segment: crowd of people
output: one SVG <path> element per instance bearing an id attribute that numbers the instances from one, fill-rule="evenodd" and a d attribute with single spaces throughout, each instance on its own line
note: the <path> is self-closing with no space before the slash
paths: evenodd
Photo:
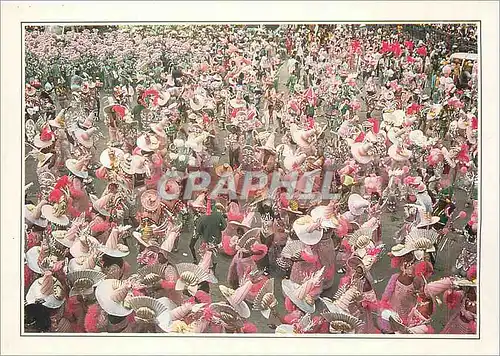
<path id="1" fill-rule="evenodd" d="M 423 39 L 399 25 L 338 25 L 257 26 L 221 25 L 78 27 L 57 31 L 45 26 L 26 30 L 25 127 L 28 163 L 35 179 L 25 186 L 25 209 L 24 332 L 85 333 L 191 333 L 476 334 L 477 272 L 478 61 L 476 53 L 460 53 L 460 46 L 434 35 L 440 26 L 419 26 Z M 448 247 L 451 234 L 458 234 L 463 247 L 455 259 L 453 273 L 438 276 L 434 267 Z M 382 294 L 376 292 L 373 268 L 386 254 L 391 258 L 385 269 L 394 271 Z M 384 213 L 404 216 L 395 236 L 383 236 Z M 430 325 L 438 308 L 449 308 L 444 328 L 436 330 Z M 456 35 L 472 44 L 476 33 L 474 25 L 459 25 Z M 232 259 L 227 271 L 216 267 L 222 257 Z M 178 253 L 183 239 L 187 239 L 190 255 Z M 255 313 L 267 320 L 265 328 L 254 324 Z M 467 209 L 457 210 L 459 193 Z"/>

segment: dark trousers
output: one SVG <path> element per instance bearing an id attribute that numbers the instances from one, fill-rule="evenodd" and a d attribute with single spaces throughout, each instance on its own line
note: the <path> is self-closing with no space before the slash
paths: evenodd
<path id="1" fill-rule="evenodd" d="M 239 165 L 239 158 L 240 150 L 239 148 L 234 150 L 230 148 L 229 151 L 229 163 L 231 167 L 236 167 L 234 166 Z"/>

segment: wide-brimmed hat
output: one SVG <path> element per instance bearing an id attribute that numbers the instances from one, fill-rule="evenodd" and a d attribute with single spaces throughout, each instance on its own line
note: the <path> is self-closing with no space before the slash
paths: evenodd
<path id="1" fill-rule="evenodd" d="M 94 291 L 94 287 L 100 282 L 105 279 L 106 275 L 101 272 L 93 270 L 78 270 L 80 271 L 69 272 L 66 277 L 71 288 L 69 292 L 69 297 L 81 295 L 83 296 L 92 294 Z"/>
<path id="2" fill-rule="evenodd" d="M 67 209 L 66 202 L 58 202 L 53 205 L 49 205 L 49 204 L 42 206 L 41 211 L 43 216 L 49 221 L 57 225 L 62 226 L 66 226 L 70 223 L 68 216 L 64 214 L 66 214 Z"/>
<path id="3" fill-rule="evenodd" d="M 155 239 L 154 231 L 152 227 L 148 225 L 146 225 L 140 230 L 142 231 L 134 231 L 132 234 L 135 239 L 142 245 L 146 247 L 154 246 L 157 242 Z"/>
<path id="4" fill-rule="evenodd" d="M 132 297 L 127 300 L 127 304 L 134 312 L 135 319 L 139 322 L 158 325 L 162 330 L 167 331 L 171 324 L 171 318 L 169 309 L 166 303 L 164 303 L 161 299 L 157 299 L 147 296 L 135 296 L 137 297 Z"/>
<path id="5" fill-rule="evenodd" d="M 45 228 L 46 227 L 48 223 L 46 219 L 42 216 L 42 207 L 47 204 L 47 201 L 43 200 L 41 200 L 36 206 L 31 204 L 29 204 L 25 205 L 25 219 L 29 221 L 31 223 L 39 226 L 43 228 Z"/>
<path id="6" fill-rule="evenodd" d="M 315 129 L 304 130 L 297 128 L 299 127 L 295 124 L 291 124 L 290 127 L 290 131 L 292 136 L 292 140 L 300 147 L 306 148 L 310 146 L 312 142 L 311 141 L 312 139 L 316 134 L 317 133 Z"/>
<path id="7" fill-rule="evenodd" d="M 143 151 L 150 152 L 155 151 L 159 146 L 159 141 L 155 136 L 147 134 L 140 135 L 137 139 L 136 145 Z"/>
<path id="8" fill-rule="evenodd" d="M 94 250 L 88 254 L 84 254 L 77 257 L 71 259 L 68 264 L 68 271 L 71 272 L 83 270 L 92 270 L 101 271 L 101 268 L 97 264 L 99 254 Z"/>
<path id="9" fill-rule="evenodd" d="M 65 163 L 66 166 L 69 171 L 76 176 L 84 179 L 88 178 L 88 165 L 90 162 L 91 157 L 89 156 L 82 156 L 81 158 L 77 159 L 67 159 Z"/>
<path id="10" fill-rule="evenodd" d="M 79 129 L 79 128 L 75 130 L 74 134 L 78 142 L 82 145 L 87 148 L 91 148 L 94 144 L 94 142 L 93 135 L 97 132 L 97 128 L 93 127 L 90 128 L 86 130 Z"/>
<path id="11" fill-rule="evenodd" d="M 204 150 L 205 148 L 204 144 L 203 146 L 204 141 L 211 135 L 207 132 L 205 131 L 198 135 L 192 134 L 191 133 L 188 137 L 185 143 L 186 147 L 190 147 L 193 151 L 198 153 Z"/>
<path id="12" fill-rule="evenodd" d="M 426 252 L 435 252 L 435 244 L 437 240 L 438 236 L 437 232 L 433 230 L 416 229 L 412 229 L 409 233 L 405 238 L 404 244 L 399 244 L 395 246 L 391 249 L 391 254 L 397 257 L 403 256 L 409 253 L 413 252 L 416 259 L 418 260 L 422 260 Z"/>
<path id="13" fill-rule="evenodd" d="M 150 127 L 153 132 L 157 135 L 161 137 L 166 137 L 166 134 L 165 127 L 167 127 L 168 123 L 168 118 L 166 118 L 157 123 L 150 124 Z"/>
<path id="14" fill-rule="evenodd" d="M 219 285 L 220 292 L 228 302 L 237 312 L 241 317 L 246 318 L 250 317 L 251 313 L 249 308 L 245 301 L 246 297 L 250 291 L 252 286 L 252 282 L 248 280 L 241 286 L 235 290 L 234 290 L 223 285 Z"/>
<path id="15" fill-rule="evenodd" d="M 190 99 L 190 108 L 194 111 L 198 111 L 202 109 L 205 105 L 206 101 L 206 98 L 203 96 L 199 95 L 195 95 L 194 97 Z"/>
<path id="16" fill-rule="evenodd" d="M 64 296 L 62 287 L 60 282 L 54 277 L 50 271 L 46 271 L 42 277 L 34 281 L 31 285 L 26 296 L 26 300 L 27 304 L 34 304 L 41 301 L 44 306 L 52 309 L 56 309 L 60 307 L 64 302 Z"/>
<path id="17" fill-rule="evenodd" d="M 362 197 L 361 195 L 357 194 L 351 194 L 348 199 L 348 205 L 349 211 L 352 215 L 357 216 L 359 216 L 363 214 L 370 205 L 370 202 Z"/>
<path id="18" fill-rule="evenodd" d="M 141 155 L 132 155 L 132 170 L 128 170 L 129 172 L 132 171 L 136 174 L 143 174 L 147 172 L 148 170 L 147 162 L 146 158 Z"/>
<path id="19" fill-rule="evenodd" d="M 229 102 L 231 106 L 232 107 L 237 109 L 238 108 L 242 108 L 246 106 L 246 101 L 241 97 L 236 97 L 232 99 Z"/>
<path id="20" fill-rule="evenodd" d="M 224 176 L 233 172 L 233 168 L 227 163 L 226 163 L 216 167 L 215 170 L 216 175 L 220 177 Z"/>
<path id="21" fill-rule="evenodd" d="M 177 272 L 179 276 L 178 280 L 176 281 L 175 290 L 180 291 L 187 290 L 190 294 L 194 296 L 198 289 L 200 283 L 205 281 L 208 282 L 211 278 L 209 273 L 198 266 L 194 264 L 190 263 L 180 263 L 175 265 Z"/>
<path id="22" fill-rule="evenodd" d="M 73 225 L 67 230 L 53 230 L 52 232 L 52 236 L 57 242 L 66 247 L 70 248 L 73 244 L 74 243 L 77 236 L 78 231 L 74 231 L 79 227 L 77 227 Z"/>
<path id="23" fill-rule="evenodd" d="M 351 145 L 351 153 L 353 157 L 358 163 L 362 164 L 366 164 L 371 162 L 375 157 L 373 151 L 373 144 L 369 142 L 356 142 Z"/>
<path id="24" fill-rule="evenodd" d="M 274 294 L 274 277 L 265 281 L 261 288 L 254 299 L 253 304 L 253 310 L 259 310 L 263 316 L 267 319 L 269 319 L 272 308 L 276 307 L 277 303 L 276 298 Z"/>
<path id="25" fill-rule="evenodd" d="M 206 204 L 207 206 L 206 199 L 206 193 L 202 192 L 196 197 L 196 198 L 194 201 L 190 202 L 190 204 L 193 208 L 197 209 L 202 210 L 206 209 Z"/>
<path id="26" fill-rule="evenodd" d="M 93 205 L 93 209 L 97 210 L 96 211 L 104 216 L 111 216 L 112 200 L 114 198 L 114 194 L 112 193 L 108 193 L 98 198 L 91 194 L 89 195 L 91 199 Z"/>
<path id="27" fill-rule="evenodd" d="M 267 138 L 265 143 L 263 146 L 257 147 L 260 149 L 268 152 L 272 154 L 276 154 L 276 149 L 274 145 L 275 137 L 275 133 L 271 133 Z"/>
<path id="28" fill-rule="evenodd" d="M 234 225 L 234 226 L 243 228 L 246 231 L 250 230 L 248 229 L 256 228 L 256 219 L 258 219 L 257 215 L 252 211 L 246 213 L 242 221 L 241 222 L 236 220 L 230 221 L 229 224 Z"/>
<path id="29" fill-rule="evenodd" d="M 47 153 L 37 152 L 36 154 L 37 164 L 37 168 L 41 168 L 42 167 L 47 163 L 49 162 L 50 158 L 52 158 L 53 154 L 54 153 Z"/>
<path id="30" fill-rule="evenodd" d="M 124 153 L 121 149 L 112 147 L 109 147 L 102 151 L 100 155 L 100 163 L 105 167 L 109 169 L 115 167 L 118 162 L 122 160 Z"/>
<path id="31" fill-rule="evenodd" d="M 382 115 L 384 123 L 398 127 L 400 127 L 403 125 L 405 117 L 406 116 L 404 111 L 402 110 L 393 110 L 395 111 L 388 112 L 384 112 Z M 395 93 L 392 93 L 392 97 L 393 95 Z"/>
<path id="32" fill-rule="evenodd" d="M 90 232 L 90 227 L 86 227 L 83 231 L 78 234 L 70 248 L 70 253 L 73 257 L 78 258 L 82 256 L 86 256 L 94 254 L 96 249 L 101 245 L 99 241 L 94 237 L 90 235 L 91 231 Z"/>
<path id="33" fill-rule="evenodd" d="M 439 221 L 441 219 L 437 216 L 433 216 L 431 212 L 426 212 L 424 208 L 419 207 L 419 215 L 418 213 L 419 222 L 416 227 L 418 228 L 422 228 L 424 227 L 433 225 Z"/>
<path id="34" fill-rule="evenodd" d="M 398 161 L 404 161 L 408 160 L 411 156 L 413 152 L 405 148 L 402 144 L 398 143 L 399 144 L 393 144 L 393 145 L 389 147 L 388 152 L 389 155 L 393 160 Z"/>
<path id="35" fill-rule="evenodd" d="M 95 289 L 95 296 L 100 306 L 107 314 L 115 316 L 122 317 L 129 315 L 133 311 L 125 301 L 131 289 L 131 285 L 126 281 L 122 281 L 115 279 L 107 279 L 100 282 Z"/>
<path id="36" fill-rule="evenodd" d="M 62 109 L 53 120 L 48 120 L 49 125 L 53 127 L 60 128 L 65 128 L 66 125 L 65 120 L 65 115 L 66 109 Z"/>
<path id="37" fill-rule="evenodd" d="M 283 163 L 284 168 L 288 171 L 292 171 L 296 169 L 299 166 L 306 160 L 307 156 L 305 153 L 299 153 L 301 154 L 296 154 L 284 156 Z"/>
<path id="38" fill-rule="evenodd" d="M 350 314 L 343 312 L 325 312 L 321 314 L 323 318 L 325 318 L 328 323 L 329 321 L 329 332 L 333 334 L 352 334 L 356 333 L 356 330 L 364 324 L 363 321 L 355 317 Z"/>
<path id="39" fill-rule="evenodd" d="M 326 206 L 318 206 L 312 209 L 310 215 L 315 220 L 321 219 L 321 226 L 325 228 L 335 228 L 339 225 L 338 216 L 334 211 L 333 206 L 328 205 Z"/>
<path id="40" fill-rule="evenodd" d="M 28 268 L 32 271 L 38 274 L 43 275 L 45 271 L 50 270 L 57 261 L 57 257 L 53 255 L 46 256 L 48 250 L 48 246 L 46 244 L 42 246 L 34 246 L 25 253 L 25 257 Z M 42 248 L 44 249 L 43 256 L 39 256 L 42 252 Z"/>
<path id="41" fill-rule="evenodd" d="M 46 148 L 50 146 L 54 143 L 55 139 L 55 135 L 48 127 L 44 127 L 46 128 L 43 128 L 40 134 L 34 137 L 33 142 L 34 146 L 40 149 Z"/>
<path id="42" fill-rule="evenodd" d="M 161 200 L 159 196 L 157 191 L 153 189 L 149 189 L 142 194 L 140 200 L 141 198 L 141 204 L 144 209 L 151 212 L 155 211 L 159 209 L 161 205 Z"/>
<path id="43" fill-rule="evenodd" d="M 127 256 L 130 252 L 129 248 L 125 245 L 119 243 L 119 228 L 113 228 L 110 233 L 105 244 L 100 246 L 99 245 L 99 250 L 105 254 L 112 257 L 123 257 Z"/>
<path id="44" fill-rule="evenodd" d="M 293 229 L 300 241 L 308 245 L 315 245 L 320 241 L 323 236 L 323 230 L 318 220 L 314 220 L 311 216 L 305 215 L 295 220 L 293 224 Z"/>
<path id="45" fill-rule="evenodd" d="M 306 313 L 315 313 L 315 299 L 318 295 L 318 287 L 322 284 L 321 279 L 324 271 L 324 267 L 308 278 L 306 278 L 302 284 L 297 284 L 288 279 L 282 280 L 282 288 L 284 295 L 290 299 L 299 309 Z"/>
<path id="46" fill-rule="evenodd" d="M 349 236 L 349 244 L 357 255 L 362 258 L 370 251 L 368 250 L 375 248 L 375 245 L 372 240 L 373 233 L 374 229 L 372 228 L 365 227 L 357 230 Z"/>

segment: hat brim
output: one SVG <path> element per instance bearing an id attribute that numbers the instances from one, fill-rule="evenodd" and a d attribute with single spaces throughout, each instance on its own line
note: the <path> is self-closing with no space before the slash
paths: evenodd
<path id="1" fill-rule="evenodd" d="M 75 241 L 76 240 L 70 240 L 66 238 L 67 232 L 62 230 L 60 231 L 63 233 L 59 234 L 57 233 L 58 231 L 57 230 L 52 232 L 52 235 L 57 242 L 68 248 L 71 248 Z M 60 236 L 63 236 L 61 239 Z M 61 234 L 64 233 L 64 235 Z"/>
<path id="2" fill-rule="evenodd" d="M 29 221 L 31 223 L 41 227 L 44 228 L 48 225 L 48 221 L 42 217 L 38 218 L 38 219 L 33 217 L 33 215 L 29 209 L 28 206 L 29 205 L 25 205 L 25 219 Z"/>
<path id="3" fill-rule="evenodd" d="M 102 245 L 98 247 L 98 250 L 111 257 L 121 258 L 122 257 L 128 256 L 130 254 L 130 250 L 126 251 L 121 251 L 118 249 L 112 249 L 104 245 Z"/>
<path id="4" fill-rule="evenodd" d="M 87 177 L 88 179 L 88 172 L 86 171 L 80 171 L 76 169 L 76 165 L 77 161 L 76 159 L 67 159 L 65 163 L 66 168 L 73 174 L 78 177 L 86 179 Z"/>
<path id="5" fill-rule="evenodd" d="M 121 149 L 112 147 L 113 148 L 108 148 L 102 151 L 101 155 L 100 156 L 100 163 L 106 168 L 112 168 L 111 165 L 111 160 L 109 155 L 109 151 L 114 151 L 115 157 L 119 159 L 123 158 L 124 153 Z"/>
<path id="6" fill-rule="evenodd" d="M 40 253 L 41 247 L 39 246 L 35 246 L 31 248 L 25 253 L 25 255 L 26 261 L 29 269 L 34 272 L 38 274 L 42 275 L 43 273 L 42 269 L 40 268 L 38 264 L 38 260 Z"/>
<path id="7" fill-rule="evenodd" d="M 437 216 L 432 216 L 431 219 L 427 219 L 423 221 L 420 222 L 417 226 L 417 228 L 422 227 L 433 225 L 440 221 L 440 218 Z"/>
<path id="8" fill-rule="evenodd" d="M 78 258 L 82 256 L 88 256 L 89 254 L 89 252 L 85 252 L 82 250 L 82 246 L 80 242 L 76 242 L 76 240 L 70 248 L 70 253 L 74 258 Z M 90 247 L 89 250 L 90 252 Z"/>
<path id="9" fill-rule="evenodd" d="M 111 298 L 111 294 L 114 290 L 113 287 L 114 279 L 108 279 L 100 282 L 97 286 L 95 290 L 95 295 L 98 302 L 100 306 L 107 314 L 115 316 L 122 317 L 126 316 L 132 313 L 133 310 L 125 308 L 121 303 L 114 302 Z"/>
<path id="10" fill-rule="evenodd" d="M 77 259 L 78 258 L 71 258 L 73 259 L 69 260 L 68 266 L 68 270 L 70 273 L 73 272 L 78 271 L 85 270 L 83 264 L 78 264 Z M 101 271 L 101 269 L 100 267 L 96 265 L 96 266 L 93 270 L 97 271 Z"/>
<path id="11" fill-rule="evenodd" d="M 328 206 L 317 206 L 311 210 L 311 217 L 315 220 L 322 219 L 321 222 L 321 226 L 325 228 L 334 228 L 338 227 L 338 221 L 337 219 L 334 215 L 333 218 L 326 219 L 325 216 L 325 211 L 327 207 Z"/>
<path id="12" fill-rule="evenodd" d="M 41 300 L 45 301 L 41 304 L 44 306 L 51 309 L 56 309 L 62 306 L 64 299 L 60 300 L 56 299 L 54 295 L 44 296 L 41 292 L 41 284 L 44 277 L 41 277 L 34 281 L 31 285 L 26 296 L 26 300 L 27 304 L 33 304 L 37 303 L 37 301 Z"/>
<path id="13" fill-rule="evenodd" d="M 388 150 L 388 154 L 392 160 L 403 162 L 401 161 L 406 161 L 411 157 L 412 153 L 413 152 L 409 150 L 405 150 L 408 152 L 408 156 L 404 156 L 399 154 L 395 151 L 397 150 L 397 145 L 393 144 Z"/>
<path id="14" fill-rule="evenodd" d="M 33 140 L 33 142 L 34 146 L 41 149 L 49 147 L 54 143 L 54 140 L 46 141 L 42 141 L 39 136 L 35 136 Z"/>
<path id="15" fill-rule="evenodd" d="M 94 141 L 92 137 L 88 137 L 90 138 L 87 140 L 83 139 L 82 135 L 86 132 L 85 131 L 81 129 L 77 129 L 74 134 L 78 142 L 79 143 L 83 146 L 87 148 L 89 148 L 93 147 L 94 143 Z"/>
<path id="16" fill-rule="evenodd" d="M 367 164 L 371 162 L 374 158 L 373 156 L 369 155 L 361 155 L 359 152 L 359 148 L 364 144 L 362 143 L 358 142 L 351 145 L 351 153 L 353 157 L 358 163 L 363 164 Z"/>
<path id="17" fill-rule="evenodd" d="M 148 247 L 153 246 L 149 243 L 148 243 L 142 239 L 142 235 L 139 232 L 135 231 L 132 234 L 135 239 L 142 245 L 146 247 Z"/>
<path id="18" fill-rule="evenodd" d="M 315 304 L 311 305 L 302 300 L 298 299 L 295 291 L 301 286 L 295 283 L 290 280 L 286 279 L 287 280 L 282 280 L 282 289 L 284 294 L 300 309 L 304 312 L 311 314 L 315 312 Z"/>
<path id="19" fill-rule="evenodd" d="M 246 106 L 246 102 L 243 100 L 240 102 L 239 102 L 234 98 L 229 101 L 230 105 L 234 108 L 241 108 Z"/>
<path id="20" fill-rule="evenodd" d="M 152 152 L 159 148 L 159 142 L 151 142 L 151 144 L 147 144 L 144 136 L 140 136 L 137 140 L 136 144 L 142 151 L 151 152 Z"/>
<path id="21" fill-rule="evenodd" d="M 49 221 L 57 225 L 62 226 L 67 226 L 69 223 L 69 219 L 66 215 L 62 215 L 58 217 L 54 216 L 53 209 L 54 208 L 50 205 L 46 205 L 42 207 L 42 215 Z"/>

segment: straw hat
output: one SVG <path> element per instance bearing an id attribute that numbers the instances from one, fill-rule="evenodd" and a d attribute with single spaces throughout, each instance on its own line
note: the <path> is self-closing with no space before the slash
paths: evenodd
<path id="1" fill-rule="evenodd" d="M 358 194 L 351 194 L 348 199 L 348 203 L 349 211 L 352 215 L 357 216 L 361 216 L 370 205 L 370 202 Z"/>
<path id="2" fill-rule="evenodd" d="M 94 293 L 94 287 L 100 282 L 106 278 L 106 276 L 104 273 L 93 270 L 79 270 L 67 274 L 67 279 L 69 284 L 71 288 L 69 292 L 69 297 L 80 295 L 88 295 Z"/>
<path id="3" fill-rule="evenodd" d="M 261 288 L 254 299 L 253 304 L 253 310 L 259 310 L 263 316 L 269 320 L 271 309 L 277 306 L 277 302 L 276 298 L 274 294 L 274 277 L 265 281 Z"/>
<path id="4" fill-rule="evenodd" d="M 27 304 L 34 304 L 41 301 L 43 306 L 53 309 L 57 309 L 64 303 L 64 299 L 63 290 L 60 282 L 54 277 L 50 271 L 46 271 L 42 277 L 34 281 L 31 285 L 26 296 L 26 300 Z"/>
<path id="5" fill-rule="evenodd" d="M 215 168 L 215 171 L 216 175 L 220 177 L 225 176 L 233 172 L 233 168 L 227 163 L 223 163 L 225 164 L 220 165 Z"/>
<path id="6" fill-rule="evenodd" d="M 88 156 L 84 156 L 78 159 L 67 159 L 65 163 L 66 166 L 70 172 L 76 176 L 84 179 L 88 178 L 88 174 L 87 167 L 90 161 L 90 157 Z"/>
<path id="7" fill-rule="evenodd" d="M 299 309 L 306 313 L 315 313 L 315 303 L 316 293 L 315 289 L 322 285 L 321 279 L 325 268 L 323 267 L 322 269 L 316 272 L 309 278 L 305 279 L 303 283 L 299 284 L 295 283 L 288 279 L 282 280 L 282 288 L 284 295 L 290 299 Z"/>
<path id="8" fill-rule="evenodd" d="M 373 233 L 374 229 L 372 228 L 360 228 L 350 235 L 349 240 L 349 244 L 357 255 L 362 258 L 367 255 L 368 251 L 376 246 L 375 245 L 372 240 Z"/>
<path id="9" fill-rule="evenodd" d="M 66 109 L 62 109 L 58 114 L 53 120 L 48 120 L 49 125 L 53 127 L 60 128 L 65 128 L 66 125 L 65 120 L 65 115 Z"/>
<path id="10" fill-rule="evenodd" d="M 144 209 L 151 212 L 157 211 L 160 207 L 161 205 L 161 201 L 157 191 L 153 189 L 149 189 L 144 192 L 141 196 L 141 204 Z"/>
<path id="11" fill-rule="evenodd" d="M 101 308 L 108 314 L 114 316 L 123 317 L 129 315 L 133 311 L 125 301 L 131 289 L 131 285 L 127 282 L 123 282 L 116 279 L 107 279 L 100 282 L 96 287 L 95 294 L 97 300 Z"/>
<path id="12" fill-rule="evenodd" d="M 394 246 L 391 250 L 392 255 L 398 257 L 403 256 L 409 253 L 413 252 L 416 259 L 421 261 L 426 253 L 435 251 L 435 244 L 437 240 L 438 236 L 437 232 L 433 230 L 413 229 L 405 238 L 404 245 L 400 244 Z"/>
<path id="13" fill-rule="evenodd" d="M 315 220 L 321 219 L 321 226 L 324 228 L 336 228 L 338 225 L 338 215 L 334 211 L 331 205 L 325 206 L 318 206 L 312 209 L 311 213 L 311 217 Z"/>
<path id="14" fill-rule="evenodd" d="M 161 299 L 157 299 L 147 296 L 139 296 L 135 297 L 132 297 L 127 300 L 127 303 L 134 312 L 135 320 L 141 322 L 151 324 L 157 324 L 162 330 L 167 331 L 171 324 L 171 320 L 170 311 L 167 305 Z"/>
<path id="15" fill-rule="evenodd" d="M 155 136 L 147 134 L 140 135 L 137 139 L 136 145 L 143 151 L 150 152 L 155 151 L 159 146 L 159 141 Z"/>
<path id="16" fill-rule="evenodd" d="M 72 272 L 84 270 L 92 270 L 101 271 L 101 268 L 97 264 L 99 254 L 94 250 L 87 254 L 83 254 L 78 257 L 73 258 L 69 261 L 68 268 L 68 272 Z"/>
<path id="17" fill-rule="evenodd" d="M 119 239 L 119 228 L 113 228 L 110 233 L 105 244 L 100 246 L 99 245 L 99 250 L 105 254 L 112 257 L 125 257 L 130 253 L 129 248 L 125 245 L 118 243 Z"/>
<path id="18" fill-rule="evenodd" d="M 330 333 L 335 334 L 352 334 L 356 333 L 356 330 L 364 324 L 361 320 L 347 313 L 341 312 L 325 312 L 321 314 L 326 321 L 330 323 L 329 328 Z"/>
<path id="19" fill-rule="evenodd" d="M 31 248 L 25 253 L 25 257 L 28 268 L 32 271 L 38 274 L 43 275 L 45 271 L 50 271 L 58 260 L 58 257 L 50 253 L 48 245 L 45 243 L 43 241 L 41 246 L 35 246 Z"/>
<path id="20" fill-rule="evenodd" d="M 250 317 L 251 313 L 249 308 L 245 301 L 246 297 L 250 291 L 252 286 L 252 282 L 248 280 L 241 286 L 235 290 L 234 290 L 223 285 L 219 285 L 219 289 L 221 293 L 224 297 L 229 303 L 236 311 L 241 317 L 246 318 Z"/>
<path id="21" fill-rule="evenodd" d="M 105 167 L 109 169 L 113 168 L 116 165 L 117 161 L 121 161 L 124 156 L 124 152 L 120 149 L 119 148 L 109 147 L 102 151 L 101 155 L 100 156 L 100 163 Z"/>
<path id="22" fill-rule="evenodd" d="M 205 271 L 198 266 L 194 264 L 190 263 L 180 263 L 175 266 L 178 274 L 180 278 L 176 281 L 175 290 L 182 291 L 187 289 L 190 295 L 194 296 L 198 289 L 198 285 L 202 282 L 210 280 L 210 276 L 208 272 Z"/>
<path id="23" fill-rule="evenodd" d="M 39 226 L 43 228 L 45 228 L 46 227 L 48 223 L 46 219 L 42 216 L 42 207 L 47 204 L 47 201 L 43 200 L 41 200 L 36 206 L 31 204 L 25 205 L 25 210 L 24 208 L 25 215 L 25 219 L 29 221 L 31 223 Z"/>
<path id="24" fill-rule="evenodd" d="M 293 224 L 293 229 L 300 241 L 301 241 L 307 245 L 315 245 L 320 241 L 323 236 L 323 230 L 320 223 L 309 215 L 305 215 L 295 220 Z"/>
<path id="25" fill-rule="evenodd" d="M 358 143 L 353 143 L 351 146 L 351 153 L 353 157 L 358 163 L 362 164 L 366 164 L 370 162 L 374 159 L 373 144 L 369 142 L 361 143 L 363 142 L 356 142 Z"/>
<path id="26" fill-rule="evenodd" d="M 419 213 L 418 215 L 420 220 L 416 228 L 420 228 L 433 225 L 439 221 L 441 219 L 437 216 L 433 216 L 431 212 L 426 211 L 420 207 L 419 208 Z"/>
<path id="27" fill-rule="evenodd" d="M 92 128 L 85 130 L 80 129 L 76 129 L 74 134 L 78 142 L 82 145 L 87 148 L 91 148 L 94 144 L 93 135 L 97 132 L 97 128 L 93 127 Z"/>

